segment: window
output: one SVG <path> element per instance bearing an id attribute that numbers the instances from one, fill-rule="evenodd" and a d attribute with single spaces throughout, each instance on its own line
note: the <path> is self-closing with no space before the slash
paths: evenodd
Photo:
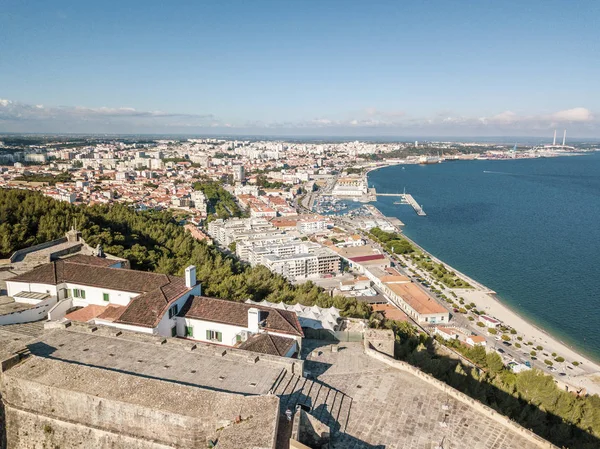
<path id="1" fill-rule="evenodd" d="M 185 329 L 185 336 L 188 337 L 193 337 L 193 327 L 191 326 L 186 326 Z"/>
<path id="2" fill-rule="evenodd" d="M 86 298 L 85 292 L 86 291 L 82 289 L 81 291 L 80 289 L 81 298 L 84 299 Z"/>
<path id="3" fill-rule="evenodd" d="M 108 302 L 109 300 L 109 294 L 107 293 L 103 293 L 103 300 Z"/>
<path id="4" fill-rule="evenodd" d="M 169 318 L 172 318 L 177 315 L 178 311 L 178 305 L 176 304 L 170 308 L 168 314 L 169 312 Z"/>
<path id="5" fill-rule="evenodd" d="M 176 326 L 173 326 L 171 329 L 171 335 L 172 337 L 176 337 L 177 335 L 177 330 Z"/>
<path id="6" fill-rule="evenodd" d="M 215 331 L 211 330 L 207 330 L 206 333 L 206 339 L 210 341 L 215 341 L 222 342 L 222 333 L 220 332 Z"/>
<path id="7" fill-rule="evenodd" d="M 71 289 L 67 289 L 67 298 L 71 298 L 73 297 L 73 293 Z"/>
<path id="8" fill-rule="evenodd" d="M 74 289 L 73 292 L 74 297 L 76 298 L 80 298 L 81 296 L 81 290 L 79 289 Z"/>

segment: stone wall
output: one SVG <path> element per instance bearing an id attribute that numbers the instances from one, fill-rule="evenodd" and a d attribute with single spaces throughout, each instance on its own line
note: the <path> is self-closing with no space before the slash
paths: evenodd
<path id="1" fill-rule="evenodd" d="M 489 407 L 446 384 L 423 372 L 417 368 L 405 362 L 394 359 L 373 349 L 365 340 L 365 350 L 366 354 L 392 367 L 412 374 L 420 379 L 446 393 L 455 399 L 473 408 L 484 415 L 504 425 L 527 439 L 543 449 L 559 449 L 553 444 L 521 426 L 507 417 L 498 413 Z"/>
<path id="2" fill-rule="evenodd" d="M 29 449 L 33 448 L 56 449 L 94 448 L 133 449 L 199 448 L 206 447 L 208 439 L 219 440 L 219 448 L 253 447 L 260 449 L 274 449 L 279 402 L 276 396 L 246 396 L 187 386 L 54 360 L 30 356 L 18 362 L 16 357 L 4 361 L 0 378 L 0 393 L 4 408 L 6 437 L 0 449 Z"/>
<path id="3" fill-rule="evenodd" d="M 6 422 L 9 432 L 10 449 L 20 449 L 43 448 L 53 449 L 58 448 L 62 449 L 79 448 L 100 448 L 109 447 L 113 449 L 169 449 L 173 446 L 132 437 L 75 423 L 55 419 L 12 408 L 8 410 Z"/>
<path id="4" fill-rule="evenodd" d="M 1 394 L 0 395 L 0 449 L 7 449 L 6 440 L 6 428 L 5 409 Z"/>

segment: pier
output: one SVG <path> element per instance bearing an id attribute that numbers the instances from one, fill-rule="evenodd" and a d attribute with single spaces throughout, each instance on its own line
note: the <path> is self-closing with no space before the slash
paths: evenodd
<path id="1" fill-rule="evenodd" d="M 399 197 L 402 201 L 398 204 L 408 204 L 412 206 L 416 213 L 420 216 L 427 216 L 423 209 L 410 194 L 403 193 L 399 194 L 385 193 L 376 193 L 376 196 Z M 396 204 L 398 203 L 393 203 Z"/>

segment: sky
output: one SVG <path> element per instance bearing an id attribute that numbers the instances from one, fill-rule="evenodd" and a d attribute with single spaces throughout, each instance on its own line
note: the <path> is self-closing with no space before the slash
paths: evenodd
<path id="1" fill-rule="evenodd" d="M 0 0 L 0 132 L 79 133 L 137 133 L 326 136 L 551 136 L 555 128 L 568 130 L 568 136 L 600 137 L 600 35 L 596 26 L 600 19 L 600 4 L 597 0 L 409 1 L 360 0 L 192 1 L 74 1 Z"/>

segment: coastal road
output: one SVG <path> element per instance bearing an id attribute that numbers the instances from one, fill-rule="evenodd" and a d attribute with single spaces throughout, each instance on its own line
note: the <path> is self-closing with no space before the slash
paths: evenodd
<path id="1" fill-rule="evenodd" d="M 544 351 L 536 350 L 537 356 L 532 358 L 530 353 L 540 342 L 536 342 L 531 346 L 525 345 L 525 341 L 521 341 L 522 347 L 518 348 L 514 346 L 517 335 L 511 335 L 512 340 L 509 345 L 505 343 L 497 336 L 482 333 L 482 328 L 477 326 L 475 321 L 469 321 L 468 315 L 454 312 L 453 308 L 445 301 L 440 298 L 433 292 L 418 281 L 417 277 L 399 265 L 407 264 L 395 255 L 389 254 L 383 247 L 373 240 L 363 231 L 354 227 L 351 221 L 340 219 L 335 223 L 343 223 L 344 227 L 349 228 L 351 232 L 360 234 L 364 238 L 375 248 L 395 263 L 399 272 L 407 276 L 427 294 L 449 311 L 451 317 L 449 325 L 454 326 L 479 335 L 483 334 L 488 348 L 497 352 L 502 358 L 505 365 L 512 361 L 520 363 L 528 362 L 534 367 L 554 377 L 556 381 L 566 382 L 574 386 L 582 387 L 582 383 L 576 378 L 586 373 L 580 368 L 567 368 L 571 365 L 565 363 L 557 364 L 552 371 L 544 362 L 545 359 L 554 360 L 554 356 Z M 429 278 L 428 274 L 414 267 L 424 280 Z M 450 290 L 444 289 L 447 296 Z"/>

